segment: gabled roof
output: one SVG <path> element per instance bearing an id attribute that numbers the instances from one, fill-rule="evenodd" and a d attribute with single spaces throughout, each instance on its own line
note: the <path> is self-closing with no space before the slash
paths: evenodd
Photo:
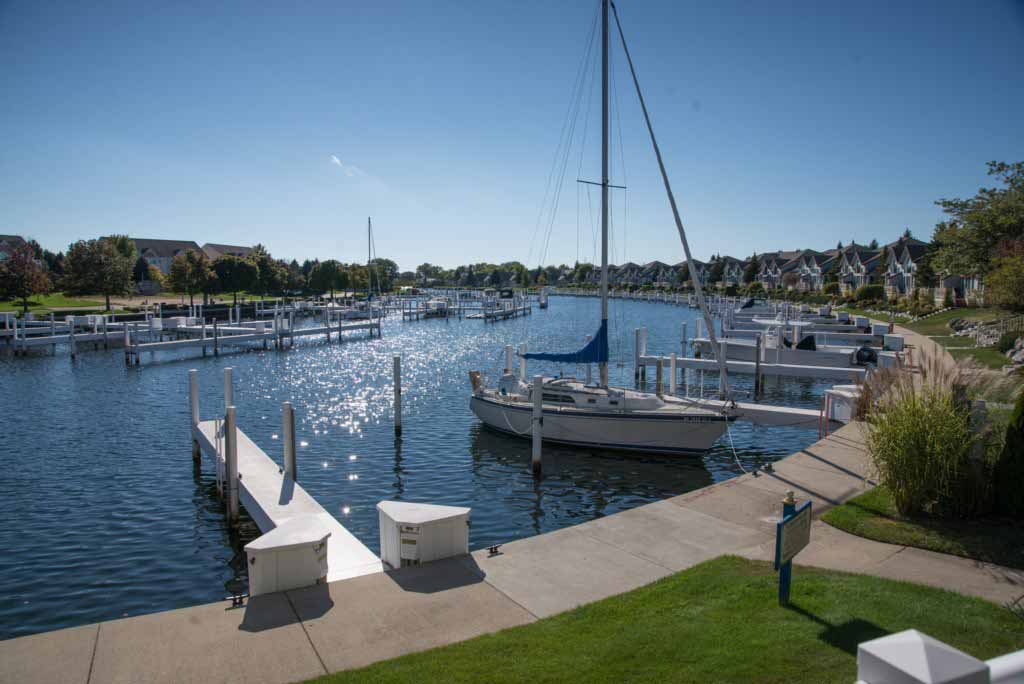
<path id="1" fill-rule="evenodd" d="M 205 252 L 209 259 L 214 260 L 219 257 L 226 254 L 244 258 L 249 256 L 252 251 L 252 247 L 209 243 L 205 243 L 202 247 L 203 252 Z"/>
<path id="2" fill-rule="evenodd" d="M 20 236 L 16 235 L 0 235 L 0 243 L 5 243 L 12 246 L 18 246 L 26 243 L 26 240 Z"/>
<path id="3" fill-rule="evenodd" d="M 172 258 L 178 254 L 188 251 L 202 252 L 198 244 L 193 241 L 131 238 L 135 245 L 138 252 L 141 256 L 145 256 L 157 258 Z"/>

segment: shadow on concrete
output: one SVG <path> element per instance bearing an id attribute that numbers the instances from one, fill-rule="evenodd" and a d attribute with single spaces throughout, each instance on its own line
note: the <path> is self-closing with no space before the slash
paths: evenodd
<path id="1" fill-rule="evenodd" d="M 299 619 L 292 605 L 285 592 L 279 592 L 259 596 L 248 599 L 243 609 L 244 615 L 238 630 L 250 632 L 260 632 L 298 623 Z M 325 593 L 326 593 L 326 586 L 322 585 Z"/>
<path id="2" fill-rule="evenodd" d="M 874 486 L 877 483 L 870 479 L 823 457 L 810 450 L 810 448 L 806 448 L 800 451 L 809 457 L 851 477 Z"/>
<path id="3" fill-rule="evenodd" d="M 833 624 L 797 605 L 791 603 L 786 608 L 815 622 L 825 628 L 818 636 L 820 640 L 851 655 L 856 656 L 858 647 L 860 643 L 888 635 L 890 632 L 869 621 L 858 618 L 854 618 L 838 625 Z"/>
<path id="4" fill-rule="evenodd" d="M 854 494 L 863 491 L 858 488 L 851 488 L 843 492 L 838 499 L 825 496 L 825 495 L 795 481 L 787 478 L 777 472 L 763 474 L 764 477 L 769 477 L 784 483 L 790 486 L 795 490 L 806 493 L 821 502 L 827 503 L 831 506 L 837 506 Z M 813 511 L 813 515 L 816 519 L 826 509 L 819 507 Z"/>
<path id="5" fill-rule="evenodd" d="M 418 566 L 412 566 L 385 571 L 386 576 L 393 581 L 404 591 L 419 593 L 434 593 L 483 582 L 485 573 L 470 554 L 432 562 Z"/>

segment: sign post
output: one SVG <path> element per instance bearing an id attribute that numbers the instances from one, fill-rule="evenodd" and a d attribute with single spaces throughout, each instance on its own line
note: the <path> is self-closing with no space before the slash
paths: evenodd
<path id="1" fill-rule="evenodd" d="M 783 501 L 783 517 L 777 524 L 775 559 L 775 568 L 779 573 L 779 605 L 788 606 L 792 573 L 792 560 L 809 542 L 811 519 L 811 502 L 807 501 L 797 509 L 793 491 L 789 491 Z"/>

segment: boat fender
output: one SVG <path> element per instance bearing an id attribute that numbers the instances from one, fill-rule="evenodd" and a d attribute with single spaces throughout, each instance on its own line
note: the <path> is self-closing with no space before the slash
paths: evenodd
<path id="1" fill-rule="evenodd" d="M 856 361 L 857 365 L 865 366 L 869 364 L 876 365 L 878 360 L 878 356 L 877 351 L 872 348 L 867 346 L 863 346 L 856 351 Z"/>

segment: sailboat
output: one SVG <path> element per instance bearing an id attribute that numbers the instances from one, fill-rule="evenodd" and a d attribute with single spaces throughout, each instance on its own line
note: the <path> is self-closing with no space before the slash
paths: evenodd
<path id="1" fill-rule="evenodd" d="M 346 312 L 345 317 L 350 320 L 368 320 L 382 317 L 382 309 L 373 302 L 372 282 L 373 274 L 373 242 L 372 217 L 368 217 L 367 227 L 368 245 L 367 274 L 367 295 L 365 301 L 354 301 L 352 307 Z"/>
<path id="2" fill-rule="evenodd" d="M 711 448 L 735 417 L 731 410 L 703 405 L 695 400 L 608 386 L 608 359 L 609 129 L 609 0 L 601 0 L 602 85 L 601 256 L 601 279 L 600 284 L 601 318 L 597 332 L 583 348 L 569 353 L 532 352 L 519 354 L 523 359 L 573 364 L 598 364 L 599 381 L 590 383 L 572 378 L 544 378 L 542 386 L 542 440 L 581 447 L 679 454 L 699 454 Z M 470 373 L 473 389 L 470 403 L 471 411 L 489 428 L 520 437 L 531 437 L 533 428 L 533 388 L 506 368 L 496 387 L 484 387 L 478 372 Z M 693 263 L 690 249 L 615 7 L 611 5 L 622 44 L 646 123 L 687 261 Z M 693 278 L 695 293 L 714 349 L 718 349 L 714 328 L 699 279 Z M 725 362 L 718 358 L 725 396 L 729 396 Z"/>

